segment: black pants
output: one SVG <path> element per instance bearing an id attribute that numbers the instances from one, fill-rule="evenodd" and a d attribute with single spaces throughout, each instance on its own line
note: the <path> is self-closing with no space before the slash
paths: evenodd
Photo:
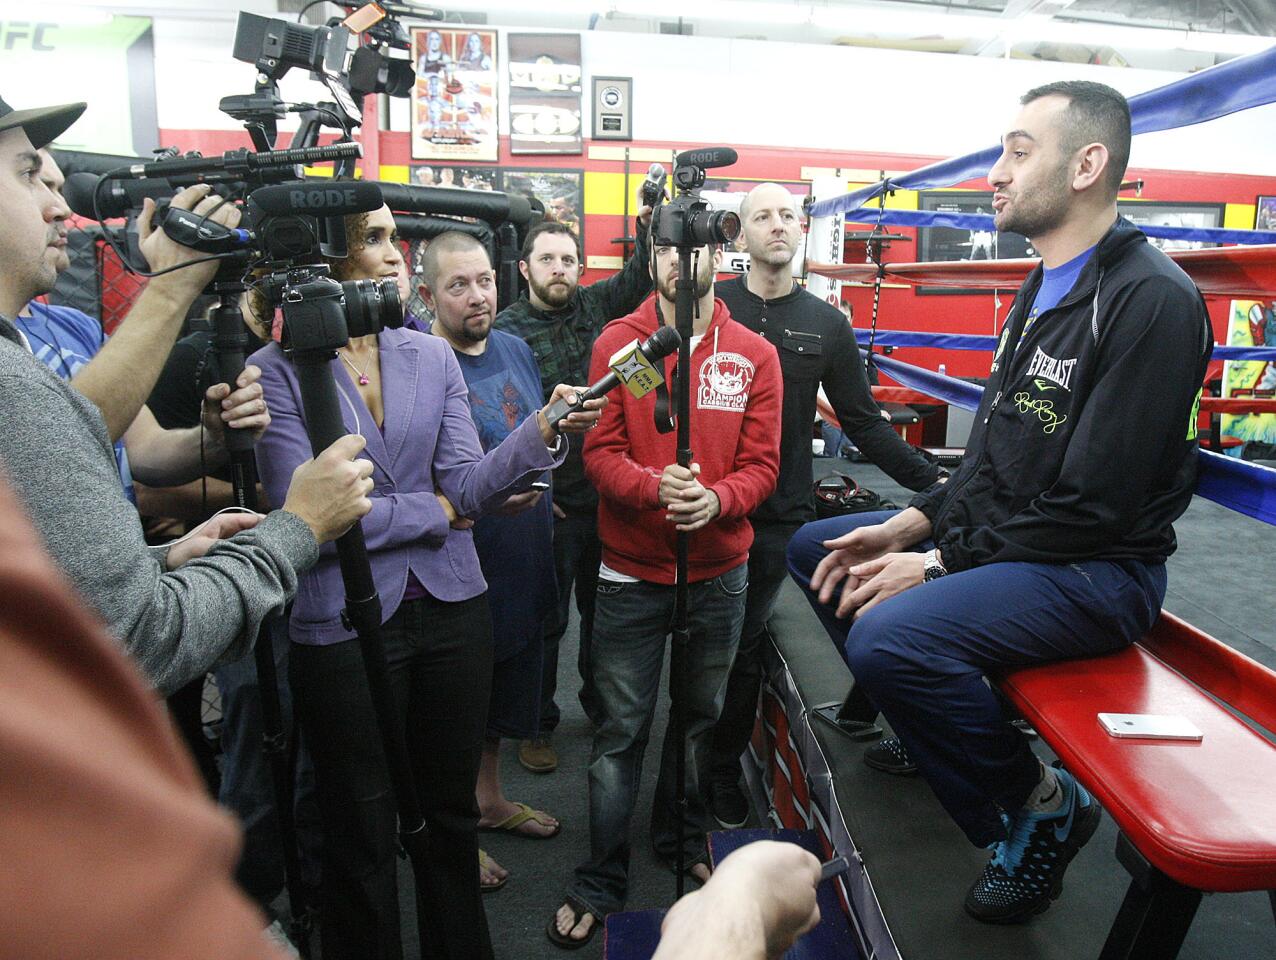
<path id="1" fill-rule="evenodd" d="M 491 683 L 492 627 L 486 595 L 451 604 L 429 597 L 405 603 L 382 629 L 397 719 L 403 724 L 417 790 L 429 830 L 427 863 L 414 865 L 421 956 L 437 960 L 489 960 L 492 949 L 479 887 L 476 786 Z M 291 678 L 298 713 L 314 762 L 317 794 L 324 830 L 321 927 L 323 960 L 399 960 L 402 955 L 396 875 L 396 811 L 357 640 L 324 646 L 292 645 Z"/>
<path id="2" fill-rule="evenodd" d="M 582 514 L 572 514 L 554 519 L 553 550 L 558 589 L 557 605 L 547 618 L 543 647 L 540 729 L 543 736 L 552 733 L 560 720 L 560 710 L 555 701 L 560 642 L 569 625 L 570 603 L 574 582 L 580 622 L 578 668 L 582 683 L 580 699 L 587 715 L 596 725 L 599 721 L 598 696 L 594 687 L 591 663 L 595 597 L 602 548 L 598 537 L 596 510 Z"/>
<path id="3" fill-rule="evenodd" d="M 785 552 L 788 542 L 801 524 L 754 522 L 754 541 L 750 549 L 748 564 L 748 587 L 744 619 L 738 650 L 729 677 L 726 695 L 720 717 L 714 729 L 711 762 L 711 776 L 714 783 L 724 782 L 735 784 L 741 773 L 740 757 L 748 745 L 755 723 L 757 701 L 762 679 L 762 644 L 775 601 L 787 575 Z"/>

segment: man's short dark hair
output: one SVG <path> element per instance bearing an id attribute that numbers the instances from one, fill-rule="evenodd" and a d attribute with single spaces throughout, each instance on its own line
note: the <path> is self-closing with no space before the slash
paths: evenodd
<path id="1" fill-rule="evenodd" d="M 579 238 L 567 225 L 556 221 L 548 220 L 537 224 L 529 230 L 521 249 L 520 259 L 525 262 L 530 262 L 536 239 L 540 236 L 548 234 L 555 234 L 569 237 L 575 245 L 578 260 L 583 260 L 583 255 Z"/>
<path id="2" fill-rule="evenodd" d="M 435 293 L 439 272 L 439 259 L 442 254 L 449 253 L 465 252 L 477 249 L 490 259 L 487 249 L 481 242 L 472 236 L 458 231 L 447 231 L 432 239 L 421 256 L 421 271 L 424 284 Z"/>
<path id="3" fill-rule="evenodd" d="M 1020 99 L 1023 106 L 1046 96 L 1062 96 L 1070 101 L 1064 116 L 1063 147 L 1069 153 L 1089 143 L 1101 143 L 1108 149 L 1109 157 L 1105 183 L 1112 195 L 1117 195 L 1129 161 L 1131 138 L 1131 120 L 1128 102 L 1122 93 L 1106 85 L 1087 81 L 1060 81 L 1033 88 Z"/>

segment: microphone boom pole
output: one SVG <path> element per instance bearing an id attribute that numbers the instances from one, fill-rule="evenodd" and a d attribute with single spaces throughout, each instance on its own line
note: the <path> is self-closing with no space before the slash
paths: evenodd
<path id="1" fill-rule="evenodd" d="M 688 533 L 678 530 L 676 537 L 675 595 L 670 673 L 672 713 L 675 736 L 675 799 L 678 846 L 676 858 L 676 896 L 682 898 L 685 888 L 687 815 L 686 766 L 686 729 L 687 663 L 690 641 L 688 614 L 689 584 L 688 549 Z M 689 468 L 692 462 L 690 421 L 691 345 L 693 321 L 695 278 L 692 267 L 692 247 L 679 244 L 677 251 L 679 263 L 675 302 L 675 326 L 680 336 L 675 397 L 677 464 Z"/>

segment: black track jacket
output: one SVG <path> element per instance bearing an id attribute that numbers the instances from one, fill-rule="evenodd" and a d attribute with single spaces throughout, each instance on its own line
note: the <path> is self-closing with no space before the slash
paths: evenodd
<path id="1" fill-rule="evenodd" d="M 936 544 L 949 571 L 1008 561 L 1062 563 L 1094 559 L 1132 559 L 1160 563 L 1177 548 L 1172 523 L 1187 508 L 1196 482 L 1196 406 L 1214 340 L 1203 299 L 1189 277 L 1128 221 L 1120 217 L 1098 245 L 1069 294 L 1056 307 L 1041 314 L 1020 342 L 1025 319 L 1043 277 L 1040 265 L 1027 277 L 1007 317 L 961 467 L 948 483 L 919 494 L 911 503 L 931 519 Z"/>

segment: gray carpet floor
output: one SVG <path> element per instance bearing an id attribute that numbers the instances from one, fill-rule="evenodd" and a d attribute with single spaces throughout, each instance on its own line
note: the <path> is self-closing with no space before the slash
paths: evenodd
<path id="1" fill-rule="evenodd" d="M 561 835 L 547 842 L 484 834 L 484 848 L 512 873 L 506 887 L 484 898 L 497 956 L 503 960 L 560 959 L 566 955 L 547 940 L 544 929 L 560 902 L 573 867 L 586 856 L 588 844 L 586 767 L 592 730 L 575 696 L 580 684 L 576 672 L 577 626 L 573 618 L 560 658 L 558 702 L 564 717 L 554 740 L 560 756 L 559 770 L 549 775 L 531 775 L 517 763 L 515 743 L 504 743 L 502 770 L 507 796 L 550 812 L 564 822 Z M 1170 562 L 1166 608 L 1271 667 L 1276 668 L 1276 602 L 1268 586 L 1276 581 L 1276 531 L 1198 497 L 1177 525 L 1180 548 Z M 634 842 L 629 908 L 666 907 L 674 898 L 674 878 L 653 855 L 648 844 L 648 825 L 658 752 L 668 715 L 667 699 L 662 697 L 653 729 L 633 831 Z M 1262 894 L 1207 898 L 1206 910 L 1215 917 L 1210 926 L 1216 932 L 1232 926 L 1254 933 L 1272 922 Z M 831 459 L 816 459 L 817 476 L 838 469 L 885 496 L 906 503 L 906 493 L 871 465 Z M 410 897 L 403 897 L 408 960 L 417 958 Z M 1215 938 L 1204 956 L 1241 957 Z M 602 933 L 576 956 L 602 957 Z M 401 869 L 404 891 L 410 889 L 410 876 Z M 1276 933 L 1272 933 L 1270 954 L 1276 957 Z"/>

